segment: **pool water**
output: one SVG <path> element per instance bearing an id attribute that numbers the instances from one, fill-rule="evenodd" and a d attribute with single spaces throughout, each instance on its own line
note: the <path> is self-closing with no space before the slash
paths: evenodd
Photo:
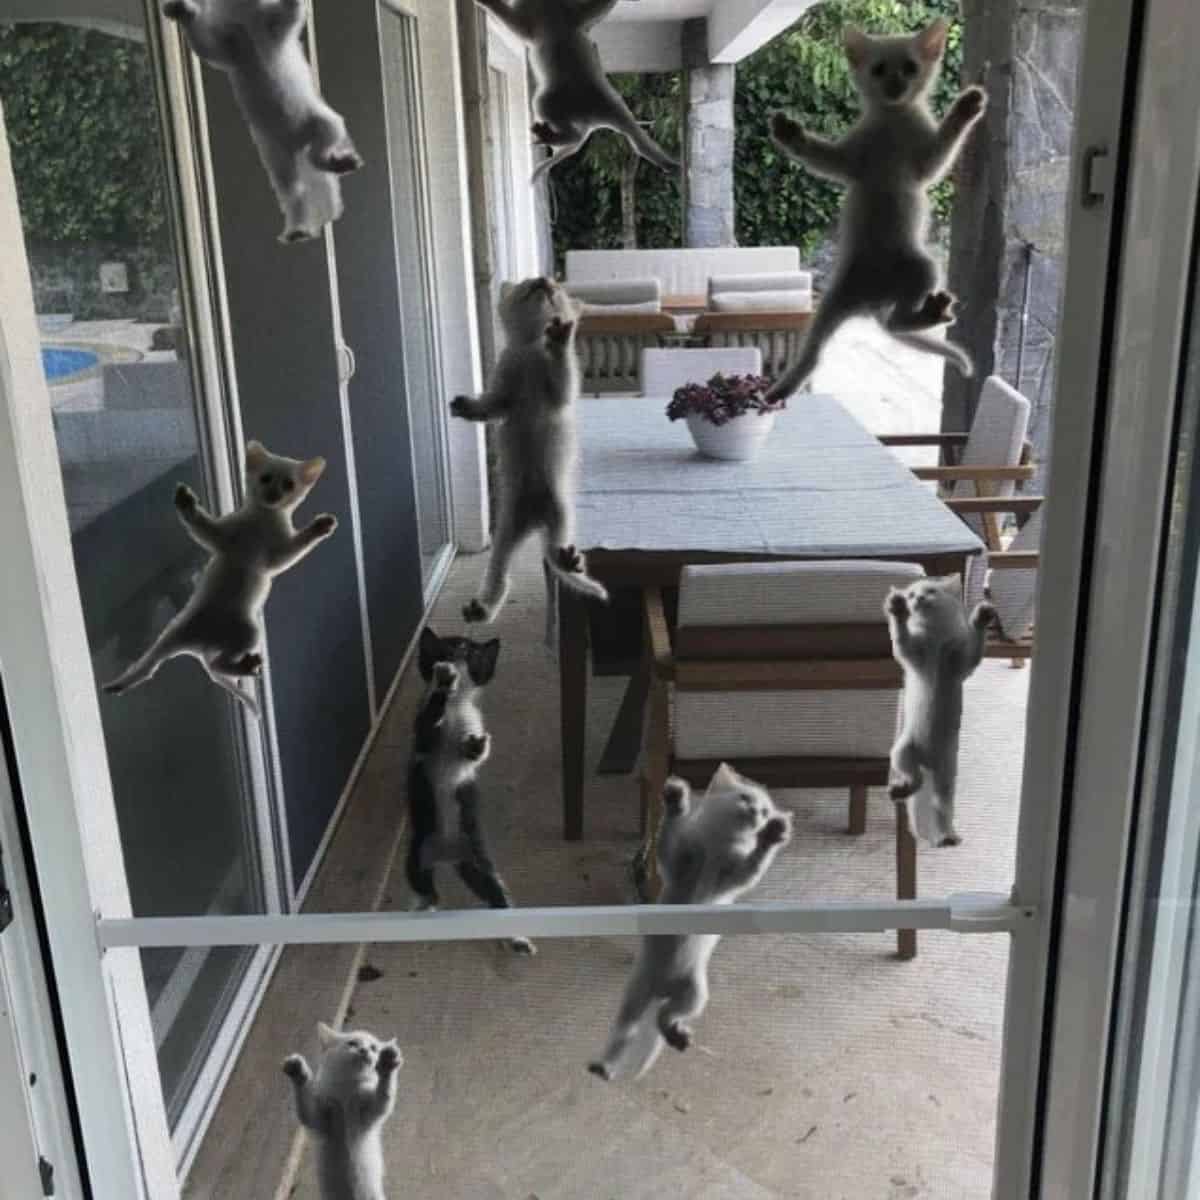
<path id="1" fill-rule="evenodd" d="M 77 373 L 96 364 L 100 357 L 92 351 L 54 347 L 42 347 L 41 351 L 44 373 L 47 381 L 54 381 Z"/>

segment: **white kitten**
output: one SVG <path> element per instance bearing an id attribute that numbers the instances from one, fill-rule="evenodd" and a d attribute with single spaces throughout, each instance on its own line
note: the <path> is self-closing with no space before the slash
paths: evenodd
<path id="1" fill-rule="evenodd" d="M 596 129 L 608 128 L 622 134 L 639 155 L 666 171 L 678 171 L 681 165 L 664 152 L 638 123 L 625 102 L 606 77 L 596 47 L 587 36 L 588 29 L 609 14 L 618 0 L 512 0 L 477 0 L 531 47 L 532 68 L 538 84 L 532 103 L 536 121 L 531 130 L 537 140 L 544 145 L 557 148 L 553 155 L 538 164 L 533 175 L 534 180 L 568 157 L 578 152 Z"/>
<path id="2" fill-rule="evenodd" d="M 663 795 L 664 808 L 657 846 L 662 881 L 660 904 L 730 904 L 760 882 L 780 848 L 791 839 L 791 815 L 776 808 L 767 790 L 723 764 L 715 772 L 701 803 L 694 804 L 688 784 L 677 778 L 668 779 Z M 687 1022 L 701 1014 L 708 1002 L 707 967 L 719 935 L 648 935 L 644 939 L 603 1057 L 589 1064 L 589 1071 L 609 1081 L 621 1075 L 641 1076 L 651 1067 L 665 1043 L 683 1052 L 691 1044 L 692 1032 Z"/>
<path id="3" fill-rule="evenodd" d="M 341 217 L 342 201 L 338 176 L 358 169 L 363 164 L 340 116 L 319 95 L 300 39 L 305 20 L 305 0 L 165 0 L 162 15 L 178 23 L 198 57 L 227 74 L 286 220 L 280 241 L 293 242 L 316 236 L 324 225 Z"/>
<path id="4" fill-rule="evenodd" d="M 990 604 L 978 604 L 968 620 L 961 598 L 961 581 L 957 575 L 943 579 L 921 579 L 905 590 L 891 589 L 885 603 L 895 657 L 904 669 L 903 722 L 891 756 L 892 782 L 888 792 L 895 801 L 908 801 L 909 822 L 915 837 L 919 834 L 936 845 L 955 846 L 961 841 L 954 824 L 954 806 L 964 681 L 980 665 L 988 628 L 997 618 Z"/>
<path id="5" fill-rule="evenodd" d="M 178 516 L 190 536 L 212 556 L 191 598 L 140 658 L 117 678 L 103 685 L 104 692 L 118 695 L 149 680 L 168 659 L 188 654 L 199 661 L 214 683 L 228 691 L 257 715 L 257 704 L 235 681 L 261 674 L 262 612 L 274 578 L 301 560 L 337 528 L 336 519 L 328 513 L 317 517 L 304 529 L 296 531 L 291 516 L 325 469 L 323 457 L 302 461 L 269 454 L 259 443 L 251 440 L 246 449 L 246 498 L 240 510 L 216 519 L 200 506 L 193 491 L 181 483 L 174 498 Z"/>
<path id="6" fill-rule="evenodd" d="M 509 589 L 509 566 L 514 553 L 533 531 L 543 533 L 548 595 L 546 637 L 552 643 L 554 624 L 554 579 L 578 593 L 607 602 L 607 591 L 586 573 L 585 561 L 573 543 L 575 477 L 577 450 L 574 410 L 581 380 L 573 342 L 579 308 L 555 281 L 539 277 L 503 287 L 498 309 L 506 334 L 506 343 L 485 393 L 477 398 L 459 396 L 451 403 L 451 414 L 472 421 L 501 421 L 497 438 L 499 497 L 494 543 L 481 595 L 463 609 L 466 621 L 491 621 L 502 605 Z"/>
<path id="7" fill-rule="evenodd" d="M 813 136 L 781 112 L 773 115 L 771 129 L 775 142 L 816 174 L 849 184 L 842 211 L 839 260 L 796 363 L 771 388 L 768 399 L 789 395 L 812 374 L 824 344 L 847 317 L 871 314 L 904 344 L 944 357 L 969 377 L 974 365 L 964 350 L 921 331 L 953 321 L 954 297 L 940 288 L 939 269 L 925 247 L 929 210 L 926 191 L 951 168 L 968 132 L 984 113 L 987 93 L 976 85 L 963 90 L 939 125 L 930 115 L 926 97 L 938 75 L 948 30 L 941 18 L 913 37 L 870 37 L 851 27 L 844 32 L 845 48 L 864 108 L 861 119 L 839 143 Z"/>
<path id="8" fill-rule="evenodd" d="M 315 1078 L 303 1056 L 291 1055 L 282 1066 L 292 1083 L 298 1119 L 314 1139 L 321 1200 L 385 1200 L 381 1129 L 395 1107 L 397 1072 L 404 1059 L 394 1039 L 383 1044 L 367 1031 L 339 1033 L 319 1022 L 318 1032 L 323 1051 Z"/>

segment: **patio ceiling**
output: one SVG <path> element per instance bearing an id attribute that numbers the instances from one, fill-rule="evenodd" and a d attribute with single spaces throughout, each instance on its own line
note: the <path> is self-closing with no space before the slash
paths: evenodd
<path id="1" fill-rule="evenodd" d="M 622 0 L 608 18 L 592 32 L 606 68 L 611 71 L 643 71 L 676 70 L 682 66 L 681 31 L 685 19 L 708 18 L 708 58 L 715 63 L 735 63 L 749 56 L 795 22 L 817 0 Z"/>

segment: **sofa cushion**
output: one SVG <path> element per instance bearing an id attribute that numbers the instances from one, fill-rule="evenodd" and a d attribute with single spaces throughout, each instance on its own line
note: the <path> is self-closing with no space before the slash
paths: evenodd
<path id="1" fill-rule="evenodd" d="M 573 250 L 566 254 L 566 277 L 568 290 L 574 292 L 576 285 L 606 281 L 658 279 L 664 296 L 705 296 L 710 276 L 798 272 L 801 266 L 798 247 L 741 247 L 650 250 Z"/>
<path id="2" fill-rule="evenodd" d="M 718 293 L 710 297 L 710 308 L 717 312 L 799 312 L 806 313 L 812 311 L 812 294 L 808 291 L 762 291 L 758 292 L 728 292 Z"/>

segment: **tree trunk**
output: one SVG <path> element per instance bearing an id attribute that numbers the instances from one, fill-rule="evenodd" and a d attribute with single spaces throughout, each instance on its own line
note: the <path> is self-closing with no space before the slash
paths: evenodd
<path id="1" fill-rule="evenodd" d="M 636 212 L 636 174 L 640 160 L 637 154 L 630 151 L 622 167 L 621 174 L 621 191 L 622 229 L 621 242 L 624 249 L 637 249 Z"/>

